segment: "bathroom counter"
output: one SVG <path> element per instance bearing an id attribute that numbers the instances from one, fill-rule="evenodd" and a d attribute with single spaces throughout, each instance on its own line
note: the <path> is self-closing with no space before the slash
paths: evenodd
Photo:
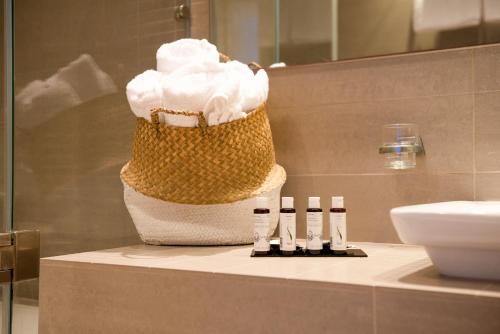
<path id="1" fill-rule="evenodd" d="M 309 332 L 328 333 L 334 331 L 360 333 L 420 333 L 429 328 L 431 332 L 476 333 L 500 333 L 500 282 L 459 279 L 441 276 L 434 268 L 422 247 L 390 244 L 355 243 L 368 254 L 368 258 L 249 258 L 252 246 L 212 247 L 161 247 L 141 245 L 46 258 L 41 260 L 40 291 L 40 333 L 137 333 L 141 332 L 204 333 L 300 333 Z"/>

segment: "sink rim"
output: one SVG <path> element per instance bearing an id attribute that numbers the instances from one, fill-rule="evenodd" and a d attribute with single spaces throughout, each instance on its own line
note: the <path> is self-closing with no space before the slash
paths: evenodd
<path id="1" fill-rule="evenodd" d="M 452 276 L 485 279 L 491 279 L 500 280 L 500 201 L 452 201 L 408 206 L 393 208 L 390 212 L 391 219 L 399 237 L 404 243 L 423 246 L 434 264 L 440 272 Z"/>
<path id="2" fill-rule="evenodd" d="M 500 201 L 452 201 L 393 208 L 390 213 L 391 219 L 399 237 L 404 243 L 426 246 L 473 248 L 482 249 L 500 249 Z M 464 211 L 462 206 L 494 207 L 492 211 Z M 462 212 L 452 212 L 453 207 L 461 206 Z"/>
<path id="3" fill-rule="evenodd" d="M 438 215 L 442 216 L 446 215 L 453 216 L 477 216 L 500 217 L 500 201 L 450 201 L 446 202 L 438 202 L 434 203 L 420 204 L 396 207 L 391 209 L 391 215 L 393 214 L 430 215 Z M 465 209 L 478 209 L 481 208 L 487 210 L 469 211 Z M 457 210 L 459 211 L 452 211 Z"/>

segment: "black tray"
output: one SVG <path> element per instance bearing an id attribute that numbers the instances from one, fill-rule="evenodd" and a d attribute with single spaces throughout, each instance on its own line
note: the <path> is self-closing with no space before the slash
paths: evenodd
<path id="1" fill-rule="evenodd" d="M 266 254 L 255 254 L 255 250 L 252 250 L 251 257 L 367 257 L 368 255 L 361 249 L 348 246 L 346 253 L 341 254 L 333 252 L 330 248 L 330 243 L 328 242 L 323 243 L 323 248 L 320 252 L 320 254 L 312 254 L 307 250 L 302 247 L 298 246 L 292 255 L 286 255 L 281 253 L 279 244 L 271 243 L 271 247 L 270 251 Z"/>

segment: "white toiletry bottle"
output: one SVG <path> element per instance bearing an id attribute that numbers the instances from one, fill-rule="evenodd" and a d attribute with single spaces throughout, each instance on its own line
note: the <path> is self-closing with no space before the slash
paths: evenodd
<path id="1" fill-rule="evenodd" d="M 268 197 L 256 197 L 256 207 L 254 210 L 254 254 L 267 254 L 270 250 L 270 237 L 269 233 L 270 229 L 270 211 L 268 207 Z"/>
<path id="2" fill-rule="evenodd" d="M 296 249 L 296 212 L 294 208 L 294 197 L 282 197 L 282 207 L 280 211 L 279 225 L 280 229 L 280 250 L 283 255 L 292 255 Z"/>
<path id="3" fill-rule="evenodd" d="M 332 205 L 330 211 L 330 248 L 334 253 L 339 254 L 345 254 L 347 250 L 347 241 L 346 214 L 346 210 L 344 207 L 344 199 L 342 196 L 334 196 L 332 199 Z"/>
<path id="4" fill-rule="evenodd" d="M 308 202 L 308 207 L 306 215 L 307 225 L 307 229 L 306 248 L 310 253 L 315 255 L 320 254 L 323 247 L 322 235 L 323 233 L 323 214 L 322 210 L 320 206 L 320 197 L 309 197 Z"/>

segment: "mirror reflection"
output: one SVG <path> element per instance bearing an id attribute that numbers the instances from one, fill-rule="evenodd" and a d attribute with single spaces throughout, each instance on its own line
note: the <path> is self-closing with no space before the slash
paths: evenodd
<path id="1" fill-rule="evenodd" d="M 500 1 L 496 0 L 317 0 L 311 1 L 295 0 L 211 0 L 211 38 L 221 51 L 237 59 L 248 62 L 256 61 L 265 66 L 282 62 L 288 65 L 304 64 L 391 54 L 460 47 L 500 42 Z"/>

